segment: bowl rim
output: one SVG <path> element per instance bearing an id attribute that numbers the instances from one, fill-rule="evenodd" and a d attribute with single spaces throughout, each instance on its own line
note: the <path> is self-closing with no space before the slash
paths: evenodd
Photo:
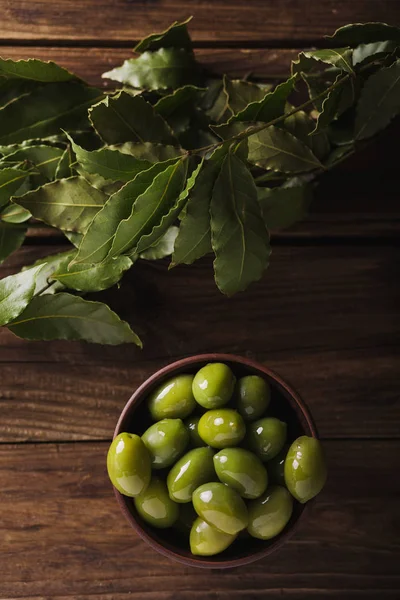
<path id="1" fill-rule="evenodd" d="M 133 407 L 144 399 L 150 388 L 178 370 L 198 363 L 211 362 L 221 362 L 236 363 L 262 373 L 278 387 L 297 414 L 301 415 L 307 427 L 308 431 L 304 434 L 318 439 L 317 429 L 308 407 L 294 388 L 278 374 L 269 368 L 249 358 L 233 354 L 221 353 L 205 353 L 191 356 L 177 360 L 159 369 L 144 381 L 135 391 L 127 402 L 120 415 L 114 431 L 113 439 L 123 431 L 122 425 Z M 198 568 L 221 569 L 236 567 L 249 564 L 267 556 L 279 549 L 293 534 L 297 528 L 302 517 L 312 504 L 313 500 L 301 505 L 301 511 L 296 520 L 263 549 L 241 557 L 218 562 L 213 561 L 204 556 L 194 557 L 182 555 L 153 538 L 141 525 L 135 518 L 127 506 L 128 499 L 113 487 L 116 499 L 123 514 L 137 534 L 155 550 L 165 556 L 182 564 Z"/>

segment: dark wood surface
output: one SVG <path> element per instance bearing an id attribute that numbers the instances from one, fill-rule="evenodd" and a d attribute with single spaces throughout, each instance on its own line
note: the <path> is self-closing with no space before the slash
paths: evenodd
<path id="1" fill-rule="evenodd" d="M 99 295 L 133 325 L 146 343 L 143 351 L 129 347 L 106 348 L 82 343 L 26 343 L 0 328 L 0 600 L 28 599 L 33 600 L 213 600 L 292 599 L 399 598 L 399 451 L 400 332 L 398 150 L 399 123 L 363 152 L 323 178 L 308 218 L 288 232 L 274 232 L 271 265 L 263 280 L 229 301 L 216 291 L 209 260 L 167 272 L 167 263 L 138 263 L 124 280 L 120 293 L 109 291 Z M 227 572 L 205 572 L 173 563 L 148 548 L 127 526 L 118 511 L 105 471 L 105 453 L 119 414 L 134 389 L 156 369 L 177 358 L 206 351 L 225 351 L 248 355 L 276 370 L 302 394 L 314 416 L 328 455 L 330 480 L 292 540 L 276 555 L 248 567 Z M 56 60 L 96 85 L 106 84 L 98 75 L 128 57 L 134 40 L 191 14 L 196 15 L 191 27 L 200 60 L 209 67 L 236 76 L 253 75 L 267 79 L 283 78 L 298 47 L 321 43 L 321 37 L 347 22 L 381 20 L 400 25 L 399 0 L 308 1 L 304 0 L 188 2 L 109 0 L 0 1 L 2 19 L 0 56 L 15 58 L 35 57 Z M 27 245 L 0 267 L 1 278 L 42 256 L 59 250 L 62 241 L 46 229 L 31 230 Z"/>

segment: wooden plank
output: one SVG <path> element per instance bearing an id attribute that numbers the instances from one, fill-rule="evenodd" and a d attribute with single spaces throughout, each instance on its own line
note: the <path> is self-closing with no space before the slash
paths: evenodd
<path id="1" fill-rule="evenodd" d="M 153 32 L 165 29 L 172 21 L 185 19 L 190 13 L 195 17 L 190 27 L 193 38 L 196 42 L 220 43 L 235 42 L 245 42 L 271 44 L 281 41 L 289 42 L 293 47 L 300 41 L 313 41 L 333 32 L 336 28 L 347 23 L 362 21 L 384 21 L 395 25 L 400 23 L 400 7 L 397 0 L 354 0 L 350 2 L 343 0 L 323 0 L 317 3 L 301 2 L 293 0 L 282 0 L 278 3 L 262 2 L 251 0 L 245 3 L 235 0 L 192 0 L 189 4 L 181 0 L 159 0 L 155 3 L 150 3 L 145 0 L 126 1 L 88 0 L 82 5 L 74 0 L 60 0 L 56 4 L 50 0 L 18 0 L 11 3 L 2 1 L 2 35 L 5 40 L 25 41 L 30 40 L 63 40 L 95 43 L 99 41 L 133 42 Z"/>
<path id="2" fill-rule="evenodd" d="M 399 289 L 396 281 L 400 247 L 388 245 L 333 245 L 279 245 L 274 247 L 271 265 L 263 280 L 244 293 L 228 300 L 218 292 L 213 281 L 211 260 L 205 259 L 190 267 L 182 267 L 167 271 L 167 263 L 137 263 L 123 281 L 120 292 L 111 290 L 97 296 L 107 302 L 141 334 L 145 345 L 143 352 L 132 346 L 108 347 L 80 343 L 44 342 L 29 343 L 15 337 L 6 329 L 0 330 L 0 366 L 2 382 L 0 393 L 2 412 L 0 441 L 104 439 L 110 437 L 120 411 L 134 389 L 157 368 L 182 356 L 211 351 L 224 351 L 251 356 L 278 371 L 296 387 L 311 407 L 322 437 L 399 437 L 398 395 L 400 366 Z M 59 248 L 23 248 L 0 271 L 1 277 L 13 272 L 24 264 Z"/>
<path id="3" fill-rule="evenodd" d="M 118 509 L 105 470 L 106 443 L 15 445 L 0 445 L 0 461 L 2 518 L 0 523 L 2 576 L 0 580 L 0 596 L 9 600 L 17 598 L 41 599 L 100 598 L 104 600 L 140 599 L 153 600 L 176 598 L 180 600 L 218 598 L 235 600 L 288 597 L 292 598 L 393 598 L 400 593 L 398 566 L 400 558 L 397 529 L 399 478 L 393 476 L 400 447 L 398 442 L 331 441 L 325 443 L 329 469 L 329 479 L 326 487 L 290 542 L 269 558 L 241 569 L 211 572 L 179 565 L 155 553 L 129 529 Z"/>

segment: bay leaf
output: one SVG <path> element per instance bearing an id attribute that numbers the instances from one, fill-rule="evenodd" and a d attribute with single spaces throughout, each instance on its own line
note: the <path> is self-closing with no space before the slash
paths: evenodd
<path id="1" fill-rule="evenodd" d="M 90 173 L 98 174 L 105 179 L 113 181 L 127 182 L 133 179 L 138 173 L 151 167 L 151 162 L 138 159 L 131 155 L 106 147 L 92 151 L 88 151 L 75 143 L 71 136 L 67 135 L 77 159 L 77 160 L 84 170 Z"/>
<path id="2" fill-rule="evenodd" d="M 137 58 L 132 58 L 124 61 L 123 65 L 115 68 L 101 76 L 136 88 L 150 90 L 175 89 L 189 83 L 193 83 L 196 79 L 196 64 L 192 53 L 183 49 L 169 48 L 160 48 L 159 50 L 143 53 Z"/>
<path id="3" fill-rule="evenodd" d="M 284 120 L 283 124 L 286 130 L 290 132 L 295 137 L 300 140 L 309 147 L 318 159 L 322 159 L 329 153 L 330 145 L 328 137 L 325 132 L 318 132 L 314 135 L 310 135 L 315 129 L 315 122 L 308 114 L 301 110 L 300 110 L 295 113 Z"/>
<path id="4" fill-rule="evenodd" d="M 202 162 L 193 171 L 187 180 L 184 188 L 179 195 L 175 203 L 170 207 L 169 211 L 163 214 L 159 223 L 155 224 L 150 232 L 141 236 L 137 244 L 137 253 L 141 253 L 158 242 L 171 225 L 175 222 L 181 212 L 186 205 L 188 196 L 195 183 L 197 177 L 202 167 Z"/>
<path id="5" fill-rule="evenodd" d="M 357 106 L 355 125 L 355 138 L 359 140 L 368 138 L 374 135 L 379 131 L 385 128 L 394 117 L 400 113 L 400 60 L 398 60 L 389 67 L 381 69 L 369 77 L 362 88 L 360 97 Z"/>
<path id="6" fill-rule="evenodd" d="M 211 204 L 211 221 L 212 245 L 215 255 L 214 266 L 215 280 L 220 291 L 229 296 L 245 289 L 252 282 L 261 278 L 264 271 L 267 266 L 270 253 L 269 238 L 261 213 L 257 197 L 257 190 L 250 172 L 241 160 L 234 155 L 228 154 L 224 160 L 213 190 Z"/>
<path id="7" fill-rule="evenodd" d="M 26 170 L 18 169 L 10 167 L 0 170 L 0 207 L 1 207 L 8 203 L 10 198 L 21 186 L 24 180 L 27 178 L 28 174 Z"/>
<path id="8" fill-rule="evenodd" d="M 394 41 L 389 40 L 387 41 L 377 42 L 365 44 L 361 44 L 354 49 L 353 54 L 353 66 L 360 66 L 381 58 L 393 53 L 400 43 L 400 39 L 397 43 Z"/>
<path id="9" fill-rule="evenodd" d="M 129 216 L 121 221 L 117 229 L 112 245 L 109 256 L 116 256 L 135 248 L 142 236 L 147 236 L 175 204 L 185 185 L 188 165 L 188 161 L 182 159 L 168 167 L 156 176 L 148 188 L 136 198 Z M 149 245 L 156 240 L 152 239 Z"/>
<path id="10" fill-rule="evenodd" d="M 269 122 L 284 114 L 286 102 L 290 93 L 292 92 L 297 75 L 294 75 L 284 82 L 280 84 L 271 92 L 267 92 L 263 99 L 259 101 L 250 103 L 248 106 L 230 118 L 229 123 L 240 121 L 244 122 L 252 121 Z"/>
<path id="11" fill-rule="evenodd" d="M 16 318 L 22 313 L 33 297 L 36 279 L 38 273 L 42 267 L 38 266 L 7 277 L 0 280 L 0 326 L 6 325 Z"/>
<path id="12" fill-rule="evenodd" d="M 52 83 L 70 81 L 77 78 L 71 73 L 55 63 L 51 61 L 45 62 L 38 59 L 19 60 L 15 61 L 11 59 L 4 59 L 0 58 L 0 76 L 15 80 L 21 79 L 30 82 Z"/>
<path id="13" fill-rule="evenodd" d="M 322 164 L 313 153 L 311 149 L 287 131 L 277 127 L 269 126 L 268 128 L 250 136 L 248 139 L 249 150 L 248 161 L 264 169 L 271 169 L 276 171 L 298 173 L 311 170 L 324 168 Z"/>
<path id="14" fill-rule="evenodd" d="M 181 157 L 184 153 L 183 149 L 177 146 L 168 145 L 146 142 L 142 143 L 126 142 L 122 144 L 109 145 L 109 150 L 117 150 L 122 153 L 132 156 L 138 159 L 147 161 L 151 163 L 162 162 L 175 158 Z"/>
<path id="15" fill-rule="evenodd" d="M 74 82 L 53 83 L 41 87 L 11 102 L 0 111 L 0 144 L 7 144 L 18 143 L 28 139 L 41 138 L 59 134 L 60 129 L 70 129 L 74 130 L 88 126 L 87 108 L 104 96 L 99 90 Z"/>
<path id="16" fill-rule="evenodd" d="M 306 59 L 312 59 L 332 66 L 346 72 L 353 74 L 352 61 L 352 50 L 347 47 L 342 48 L 333 48 L 316 50 L 306 51 L 302 53 Z M 304 69 L 304 61 L 301 63 L 301 58 L 299 58 L 300 64 L 302 64 Z"/>
<path id="17" fill-rule="evenodd" d="M 151 260 L 156 260 L 164 258 L 172 254 L 173 253 L 175 241 L 179 231 L 179 228 L 175 226 L 171 226 L 166 231 L 160 239 L 158 239 L 156 243 L 148 248 L 140 254 L 140 259 Z"/>
<path id="18" fill-rule="evenodd" d="M 326 36 L 330 43 L 337 44 L 343 46 L 349 46 L 353 47 L 363 43 L 369 43 L 390 40 L 400 42 L 400 28 L 389 25 L 385 23 L 375 22 L 370 22 L 368 23 L 358 23 L 346 25 L 337 29 L 332 36 Z"/>
<path id="19" fill-rule="evenodd" d="M 156 163 L 149 169 L 138 174 L 134 180 L 126 184 L 117 192 L 109 198 L 102 209 L 97 213 L 89 227 L 79 247 L 79 251 L 74 260 L 75 263 L 87 263 L 94 264 L 103 261 L 108 255 L 111 249 L 115 235 L 121 222 L 128 218 L 131 214 L 133 206 L 137 198 L 147 190 L 153 182 L 156 176 L 167 168 L 174 159 L 170 162 Z"/>
<path id="20" fill-rule="evenodd" d="M 62 149 L 54 146 L 42 144 L 44 145 L 34 145 L 20 148 L 13 153 L 8 155 L 7 160 L 16 162 L 17 163 L 25 161 L 34 165 L 36 170 L 49 181 L 53 180 L 55 178 L 57 167 L 63 153 Z"/>
<path id="21" fill-rule="evenodd" d="M 8 327 L 15 335 L 24 339 L 33 340 L 84 340 L 88 342 L 112 345 L 116 345 L 124 343 L 134 343 L 141 347 L 141 341 L 126 322 L 122 321 L 108 306 L 102 303 L 84 300 L 83 298 L 66 293 L 59 293 L 52 295 L 36 296 L 27 307 Z"/>
<path id="22" fill-rule="evenodd" d="M 309 184 L 303 186 L 271 188 L 257 188 L 258 198 L 260 203 L 263 217 L 268 230 L 273 230 L 286 229 L 304 218 L 307 213 L 312 200 L 312 188 Z"/>
<path id="23" fill-rule="evenodd" d="M 73 169 L 72 164 L 74 160 L 72 156 L 71 146 L 68 144 L 60 158 L 56 169 L 55 178 L 58 179 L 68 178 L 73 176 L 76 174 Z"/>
<path id="24" fill-rule="evenodd" d="M 124 272 L 131 267 L 132 261 L 126 256 L 123 256 L 108 260 L 102 263 L 93 265 L 73 264 L 69 271 L 65 263 L 63 269 L 59 269 L 52 274 L 51 278 L 60 282 L 66 287 L 72 289 L 82 292 L 95 292 L 107 289 L 118 283 Z"/>
<path id="25" fill-rule="evenodd" d="M 34 296 L 41 294 L 54 293 L 57 291 L 57 287 L 53 287 L 51 280 L 53 274 L 59 269 L 66 269 L 68 265 L 75 253 L 73 249 L 64 252 L 53 254 L 40 258 L 31 265 L 26 266 L 22 268 L 22 272 L 40 266 L 41 268 L 36 278 L 34 292 Z M 59 289 L 65 287 L 57 284 Z"/>
<path id="26" fill-rule="evenodd" d="M 180 48 L 191 49 L 192 43 L 187 28 L 187 24 L 191 21 L 192 17 L 189 18 L 181 22 L 175 21 L 169 28 L 162 32 L 152 34 L 143 39 L 136 45 L 134 49 L 136 52 L 155 51 L 161 48 Z"/>
<path id="27" fill-rule="evenodd" d="M 113 96 L 108 96 L 103 100 L 90 108 L 89 115 L 93 126 L 100 136 L 108 144 L 118 144 L 126 142 L 154 142 L 163 144 L 179 145 L 167 124 L 160 115 L 156 114 L 153 107 L 140 96 L 132 96 L 126 92 L 122 91 Z"/>
<path id="28" fill-rule="evenodd" d="M 13 203 L 9 203 L 0 213 L 0 221 L 5 223 L 16 224 L 24 223 L 31 218 L 31 213 L 27 210 Z"/>
<path id="29" fill-rule="evenodd" d="M 0 264 L 22 245 L 24 241 L 27 229 L 27 227 L 16 227 L 15 225 L 0 221 Z"/>
<path id="30" fill-rule="evenodd" d="M 272 85 L 266 84 L 258 84 L 242 80 L 231 80 L 225 74 L 223 81 L 224 88 L 227 96 L 227 105 L 232 115 L 236 114 L 246 108 L 250 103 L 262 101 L 265 98 L 266 94 L 270 92 Z"/>
<path id="31" fill-rule="evenodd" d="M 107 196 L 102 192 L 91 186 L 83 177 L 77 176 L 52 182 L 15 199 L 15 203 L 27 209 L 37 219 L 43 221 L 49 225 L 63 230 L 84 233 L 96 214 L 107 200 Z"/>

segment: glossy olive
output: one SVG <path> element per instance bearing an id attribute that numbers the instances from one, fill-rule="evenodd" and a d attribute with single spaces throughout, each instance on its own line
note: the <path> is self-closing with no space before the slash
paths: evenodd
<path id="1" fill-rule="evenodd" d="M 160 469 L 172 465 L 183 453 L 189 441 L 189 434 L 181 419 L 163 419 L 149 427 L 141 437 L 150 454 L 153 469 Z"/>
<path id="2" fill-rule="evenodd" d="M 252 421 L 262 416 L 266 410 L 270 402 L 271 392 L 269 384 L 261 377 L 256 375 L 249 375 L 239 379 L 236 385 L 235 392 L 236 408 L 245 421 Z"/>
<path id="3" fill-rule="evenodd" d="M 237 492 L 231 488 L 219 482 L 210 482 L 202 485 L 195 490 L 192 497 L 194 507 L 198 515 L 214 527 L 225 533 L 234 535 L 246 527 L 248 523 L 248 517 L 246 505 Z"/>
<path id="4" fill-rule="evenodd" d="M 188 452 L 177 461 L 170 471 L 167 478 L 167 485 L 170 497 L 176 502 L 183 503 L 191 501 L 194 490 L 202 484 L 216 479 L 213 461 L 214 451 L 208 447 L 196 448 Z"/>
<path id="5" fill-rule="evenodd" d="M 327 471 L 322 447 L 319 440 L 311 437 L 301 436 L 294 441 L 289 449 L 285 460 L 284 469 L 285 482 L 288 489 L 293 496 L 301 503 L 305 503 L 319 493 L 325 484 L 327 477 Z"/>
<path id="6" fill-rule="evenodd" d="M 202 519 L 198 517 L 193 524 L 190 533 L 190 548 L 193 555 L 209 556 L 216 555 L 224 550 L 235 540 L 236 536 L 235 534 L 230 534 L 220 531 Z"/>
<path id="7" fill-rule="evenodd" d="M 232 396 L 236 380 L 230 368 L 226 365 L 222 363 L 209 363 L 198 371 L 194 378 L 192 388 L 195 399 L 200 405 L 207 409 L 212 409 L 221 407 L 228 403 Z"/>
<path id="8" fill-rule="evenodd" d="M 112 442 L 108 451 L 107 458 L 107 467 L 109 478 L 116 489 L 121 493 L 127 496 L 133 497 L 139 494 L 145 490 L 150 482 L 151 474 L 151 461 L 150 456 L 144 444 L 139 436 L 131 433 L 120 433 Z"/>
<path id="9" fill-rule="evenodd" d="M 185 420 L 185 425 L 188 430 L 190 438 L 190 442 L 193 447 L 203 447 L 207 445 L 201 438 L 198 432 L 198 424 L 201 416 L 192 416 Z"/>
<path id="10" fill-rule="evenodd" d="M 290 494 L 286 488 L 279 486 L 271 486 L 262 497 L 248 502 L 249 524 L 247 529 L 251 536 L 261 539 L 266 540 L 273 538 L 281 532 L 287 524 L 291 516 L 293 508 L 293 500 Z"/>
<path id="11" fill-rule="evenodd" d="M 285 445 L 279 453 L 275 457 L 268 461 L 267 469 L 269 481 L 274 484 L 285 486 L 284 465 L 289 446 Z"/>
<path id="12" fill-rule="evenodd" d="M 158 528 L 166 528 L 171 526 L 177 521 L 179 514 L 179 508 L 177 504 L 170 499 L 166 484 L 159 477 L 153 477 L 147 489 L 139 495 L 134 498 L 134 502 L 136 509 L 141 517 L 149 524 Z"/>
<path id="13" fill-rule="evenodd" d="M 151 416 L 156 421 L 166 418 L 179 418 L 184 419 L 193 411 L 196 406 L 196 402 L 192 391 L 193 375 L 185 374 L 181 374 L 165 382 L 156 389 L 150 396 L 148 401 L 148 405 Z"/>
<path id="14" fill-rule="evenodd" d="M 237 491 L 243 498 L 250 499 L 254 499 L 263 494 L 267 487 L 268 481 L 267 471 L 257 456 L 250 451 L 240 448 L 227 448 L 222 450 L 215 455 L 213 460 L 216 473 L 221 482 L 226 484 Z"/>
<path id="15" fill-rule="evenodd" d="M 244 437 L 246 432 L 244 421 L 237 411 L 230 409 L 217 409 L 208 411 L 201 416 L 198 426 L 198 432 L 201 438 L 210 446 L 221 449 L 227 447 L 238 445 Z"/>
<path id="16" fill-rule="evenodd" d="M 254 422 L 248 425 L 248 442 L 251 450 L 255 452 L 260 457 L 263 462 L 265 462 L 275 457 L 281 450 L 285 443 L 287 434 L 287 424 L 273 417 L 267 417 Z"/>

